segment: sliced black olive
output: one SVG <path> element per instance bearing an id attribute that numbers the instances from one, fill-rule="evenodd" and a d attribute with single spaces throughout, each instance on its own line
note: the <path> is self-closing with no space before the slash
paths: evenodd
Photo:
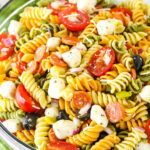
<path id="1" fill-rule="evenodd" d="M 54 37 L 54 32 L 53 28 L 49 28 L 49 31 L 51 35 L 51 37 Z"/>
<path id="2" fill-rule="evenodd" d="M 62 120 L 60 119 L 69 120 L 69 115 L 64 111 L 66 110 L 60 110 L 59 113 L 58 117 L 57 115 L 57 120 Z"/>
<path id="3" fill-rule="evenodd" d="M 23 119 L 22 124 L 23 122 L 23 127 L 28 130 L 34 129 L 36 124 L 36 121 L 38 117 L 36 114 L 32 113 L 28 113 Z"/>
<path id="4" fill-rule="evenodd" d="M 143 60 L 141 56 L 139 55 L 133 55 L 133 57 L 135 68 L 137 72 L 141 70 L 143 65 Z"/>
<path id="5" fill-rule="evenodd" d="M 81 110 L 77 110 L 76 114 L 78 119 L 83 120 L 81 121 L 85 121 L 89 119 L 90 119 L 90 110 L 89 108 L 88 112 L 82 115 L 78 112 Z"/>
<path id="6" fill-rule="evenodd" d="M 9 72 L 13 69 L 9 69 L 6 73 L 6 76 L 9 77 L 10 77 Z"/>

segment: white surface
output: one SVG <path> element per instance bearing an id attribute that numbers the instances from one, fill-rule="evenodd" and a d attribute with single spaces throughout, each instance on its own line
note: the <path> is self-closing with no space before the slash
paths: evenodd
<path id="1" fill-rule="evenodd" d="M 0 0 L 0 8 L 1 8 L 10 0 Z"/>

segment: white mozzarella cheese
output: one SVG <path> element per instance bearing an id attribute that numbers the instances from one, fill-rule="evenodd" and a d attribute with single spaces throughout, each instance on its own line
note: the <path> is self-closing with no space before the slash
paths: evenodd
<path id="1" fill-rule="evenodd" d="M 61 41 L 59 37 L 53 37 L 49 38 L 47 42 L 47 46 L 49 50 L 49 51 L 53 51 L 57 49 L 56 48 L 60 45 Z"/>
<path id="2" fill-rule="evenodd" d="M 51 106 L 45 110 L 45 116 L 52 117 L 53 118 L 54 116 L 54 118 L 58 116 L 59 112 L 57 107 L 53 106 Z"/>
<path id="3" fill-rule="evenodd" d="M 144 86 L 144 87 L 140 93 L 139 94 L 142 99 L 143 100 L 149 103 L 150 103 L 150 85 L 146 85 L 148 86 Z"/>
<path id="4" fill-rule="evenodd" d="M 49 96 L 52 98 L 59 99 L 61 97 L 61 93 L 65 87 L 65 80 L 61 78 L 56 77 L 52 77 L 50 80 L 48 91 Z"/>
<path id="5" fill-rule="evenodd" d="M 141 142 L 137 147 L 136 150 L 150 150 L 150 144 L 148 143 Z"/>
<path id="6" fill-rule="evenodd" d="M 15 83 L 11 81 L 5 81 L 7 82 L 3 82 L 0 87 L 0 95 L 2 95 L 2 97 L 6 98 L 15 99 L 15 95 L 16 89 Z"/>
<path id="7" fill-rule="evenodd" d="M 63 60 L 72 68 L 78 67 L 80 65 L 81 61 L 81 52 L 79 50 L 75 49 L 71 49 L 71 50 L 62 54 Z"/>
<path id="8" fill-rule="evenodd" d="M 15 20 L 12 20 L 9 25 L 8 30 L 9 34 L 14 35 L 18 38 L 18 35 L 21 29 L 22 27 L 23 29 L 23 25 L 19 22 Z"/>
<path id="9" fill-rule="evenodd" d="M 97 2 L 97 0 L 78 0 L 77 2 L 77 6 L 79 10 L 82 10 L 89 14 L 93 13 L 95 10 L 95 6 Z"/>
<path id="10" fill-rule="evenodd" d="M 100 20 L 97 24 L 97 28 L 99 36 L 100 35 L 110 35 L 114 33 L 115 28 L 114 23 L 110 20 Z"/>
<path id="11" fill-rule="evenodd" d="M 12 133 L 14 133 L 22 129 L 20 121 L 16 119 L 9 119 L 5 121 L 4 120 L 3 125 Z"/>
<path id="12" fill-rule="evenodd" d="M 92 107 L 90 116 L 91 120 L 95 121 L 96 123 L 104 127 L 107 127 L 108 123 L 108 120 L 106 116 L 105 111 L 100 107 L 102 106 L 97 105 L 93 105 Z"/>
<path id="13" fill-rule="evenodd" d="M 72 136 L 75 129 L 76 131 L 77 127 L 72 121 L 68 120 L 60 120 L 58 121 L 53 124 L 53 128 L 54 132 L 58 139 L 66 139 L 68 137 Z"/>

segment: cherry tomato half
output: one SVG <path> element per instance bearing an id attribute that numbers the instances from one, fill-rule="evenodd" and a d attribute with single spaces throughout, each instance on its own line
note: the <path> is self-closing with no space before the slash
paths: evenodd
<path id="1" fill-rule="evenodd" d="M 82 91 L 76 91 L 73 96 L 72 101 L 73 101 L 73 105 L 75 108 L 80 109 L 86 105 L 87 104 L 91 104 L 92 102 L 91 96 L 86 92 Z"/>
<path id="2" fill-rule="evenodd" d="M 22 85 L 24 84 L 19 84 L 16 91 L 16 94 L 15 98 L 16 96 L 16 101 L 19 106 L 23 111 L 28 112 L 33 112 L 41 110 L 40 106 L 36 103 L 26 90 L 24 86 Z"/>
<path id="3" fill-rule="evenodd" d="M 129 9 L 122 7 L 116 7 L 112 9 L 111 8 L 110 12 L 121 12 L 125 15 L 127 16 L 128 14 L 132 19 L 132 11 L 129 10 Z"/>
<path id="4" fill-rule="evenodd" d="M 5 34 L 1 34 L 0 37 L 0 61 L 6 60 L 8 58 L 13 55 L 14 51 L 15 44 L 16 38 L 14 35 L 10 35 L 7 33 L 3 33 Z"/>
<path id="5" fill-rule="evenodd" d="M 71 8 L 73 9 L 67 9 L 63 11 L 62 10 L 59 14 L 59 18 L 62 24 L 64 24 L 69 30 L 74 31 L 79 31 L 84 29 L 90 22 L 89 16 L 83 11 L 81 11 L 76 8 Z"/>
<path id="6" fill-rule="evenodd" d="M 88 71 L 95 76 L 99 76 L 98 77 L 105 74 L 108 70 L 110 70 L 112 66 L 115 61 L 115 54 L 113 49 L 109 47 L 104 47 L 100 49 L 94 53 L 89 62 L 88 67 Z"/>
<path id="7" fill-rule="evenodd" d="M 62 3 L 61 1 L 62 5 L 57 9 L 56 10 L 53 6 L 53 4 L 48 5 L 47 7 L 48 9 L 52 9 L 53 10 L 52 14 L 54 15 L 58 15 L 60 11 L 70 8 L 75 8 L 76 6 L 76 4 L 71 3 L 64 1 Z M 60 2 L 57 1 L 57 3 L 60 3 Z M 56 3 L 55 1 L 54 3 Z"/>
<path id="8" fill-rule="evenodd" d="M 62 141 L 58 141 L 56 142 L 51 142 L 49 146 L 50 147 L 45 150 L 79 150 L 76 146 L 70 143 L 69 143 Z"/>
<path id="9" fill-rule="evenodd" d="M 21 59 L 24 55 L 25 54 L 20 51 L 18 51 L 16 57 L 16 64 L 17 68 L 19 71 L 21 73 L 26 70 L 27 65 L 28 64 L 22 61 L 21 60 Z"/>
<path id="10" fill-rule="evenodd" d="M 145 127 L 145 131 L 148 137 L 148 141 L 150 144 L 150 119 L 149 119 Z"/>
<path id="11" fill-rule="evenodd" d="M 109 103 L 107 106 L 105 111 L 106 111 L 107 118 L 108 118 L 110 122 L 115 123 L 119 122 L 119 121 L 125 117 L 125 110 L 123 106 L 121 104 L 117 103 Z"/>

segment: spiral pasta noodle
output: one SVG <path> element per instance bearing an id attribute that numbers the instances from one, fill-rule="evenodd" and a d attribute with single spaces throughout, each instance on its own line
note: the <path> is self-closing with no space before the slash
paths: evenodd
<path id="1" fill-rule="evenodd" d="M 17 131 L 16 134 L 17 138 L 22 141 L 26 143 L 31 141 L 35 141 L 34 140 L 35 131 L 33 130 L 23 130 L 21 131 Z"/>
<path id="2" fill-rule="evenodd" d="M 21 109 L 16 110 L 18 111 L 4 112 L 0 112 L 0 118 L 1 120 L 14 119 L 19 119 L 19 120 L 23 118 L 25 116 L 25 112 Z"/>
<path id="3" fill-rule="evenodd" d="M 48 134 L 49 129 L 50 131 L 50 126 L 48 122 L 46 121 L 46 117 L 42 117 L 38 119 L 37 120 L 34 139 L 35 144 L 38 148 L 40 150 L 44 150 L 46 148 L 49 141 Z"/>
<path id="4" fill-rule="evenodd" d="M 126 89 L 126 88 L 129 84 L 131 81 L 131 77 L 130 73 L 126 72 L 123 72 L 117 76 L 114 80 L 108 80 L 106 81 L 109 86 L 110 86 L 111 90 L 110 92 L 112 93 L 119 92 Z"/>
<path id="5" fill-rule="evenodd" d="M 48 102 L 46 95 L 44 91 L 45 90 L 42 90 L 38 85 L 36 81 L 35 83 L 35 80 L 32 74 L 33 73 L 27 72 L 23 72 L 20 78 L 21 81 L 24 85 L 26 89 L 37 102 L 40 103 L 41 107 L 44 108 L 45 108 Z"/>
<path id="6" fill-rule="evenodd" d="M 92 123 L 87 127 L 82 130 L 84 131 L 82 131 L 78 134 L 68 138 L 67 141 L 68 142 L 78 146 L 83 146 L 85 144 L 90 144 L 97 140 L 98 136 L 99 138 L 100 131 L 101 133 L 104 129 L 103 127 L 99 125 L 94 122 L 90 122 Z"/>
<path id="7" fill-rule="evenodd" d="M 72 76 L 67 76 L 66 79 L 68 84 L 74 88 L 76 90 L 85 90 L 89 91 L 93 90 L 97 91 L 101 90 L 101 85 L 99 81 L 97 80 L 92 79 L 88 79 L 85 77 L 81 77 L 83 78 L 77 77 L 73 78 Z"/>
<path id="8" fill-rule="evenodd" d="M 148 35 L 146 34 L 148 33 L 142 32 L 136 32 L 130 33 L 124 32 L 123 34 L 128 43 L 130 43 L 134 45 L 139 41 Z"/>
<path id="9" fill-rule="evenodd" d="M 125 130 L 123 131 L 121 131 L 118 133 L 118 137 L 122 140 L 126 137 L 128 136 L 129 131 Z"/>
<path id="10" fill-rule="evenodd" d="M 16 111 L 19 107 L 16 101 L 11 99 L 8 99 L 0 98 L 0 112 L 7 112 Z"/>
<path id="11" fill-rule="evenodd" d="M 122 54 L 118 54 L 117 57 L 118 62 L 122 63 L 128 70 L 129 72 L 134 65 L 133 58 L 132 58 L 130 53 L 126 51 L 126 53 Z"/>
<path id="12" fill-rule="evenodd" d="M 122 129 L 122 130 L 129 129 L 127 130 L 132 131 L 132 128 L 140 127 L 145 128 L 146 122 L 142 121 L 141 119 L 135 120 L 136 119 L 132 119 L 128 121 L 121 121 L 115 125 L 117 126 L 115 127 Z"/>
<path id="13" fill-rule="evenodd" d="M 133 12 L 133 17 L 132 15 L 133 22 L 136 22 L 134 23 L 138 22 L 145 23 L 146 21 L 144 17 L 144 13 L 142 9 L 134 9 Z"/>
<path id="14" fill-rule="evenodd" d="M 26 54 L 30 53 L 34 53 L 37 49 L 39 47 L 42 45 L 45 45 L 46 44 L 48 39 L 49 39 L 50 35 L 50 34 L 48 31 L 47 33 L 40 35 L 36 37 L 32 40 L 28 41 L 28 42 L 21 46 L 20 50 L 24 53 Z"/>
<path id="15" fill-rule="evenodd" d="M 113 133 L 107 136 L 95 143 L 95 145 L 91 147 L 91 150 L 99 150 L 97 149 L 109 150 L 115 146 L 116 143 L 117 145 L 120 141 L 120 139 L 117 135 L 116 137 L 116 133 Z"/>
<path id="16" fill-rule="evenodd" d="M 98 104 L 102 107 L 106 107 L 109 103 L 116 102 L 120 103 L 121 104 L 126 107 L 131 107 L 135 106 L 135 102 L 130 100 L 122 99 L 118 99 L 113 95 L 102 92 L 97 92 L 93 91 L 88 93 L 91 95 L 93 103 L 96 104 Z"/>
<path id="17" fill-rule="evenodd" d="M 134 149 L 141 140 L 142 138 L 146 138 L 147 137 L 145 133 L 137 129 L 133 128 L 132 127 L 132 132 L 129 133 L 127 137 L 125 137 L 123 141 L 121 143 L 117 144 L 116 144 L 114 149 L 117 150 L 132 149 Z"/>

